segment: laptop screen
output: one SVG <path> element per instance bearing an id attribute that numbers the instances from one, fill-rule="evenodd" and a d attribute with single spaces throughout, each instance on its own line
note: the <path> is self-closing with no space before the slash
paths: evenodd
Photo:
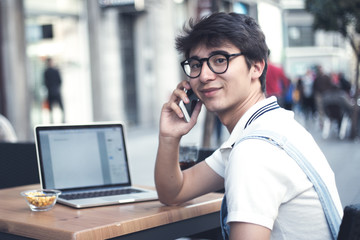
<path id="1" fill-rule="evenodd" d="M 122 125 L 112 125 L 60 126 L 36 127 L 37 142 L 42 184 L 44 188 L 57 189 L 69 189 L 119 185 L 130 185 L 130 179 L 125 145 Z"/>

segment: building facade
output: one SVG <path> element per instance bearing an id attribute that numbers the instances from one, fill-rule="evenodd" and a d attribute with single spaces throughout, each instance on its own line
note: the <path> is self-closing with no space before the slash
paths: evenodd
<path id="1" fill-rule="evenodd" d="M 286 71 L 292 79 L 294 79 L 305 74 L 307 70 L 319 65 L 322 66 L 326 74 L 338 74 L 339 72 L 343 72 L 347 79 L 354 79 L 355 69 L 353 52 L 349 44 L 339 33 L 335 32 L 314 31 L 312 27 L 313 18 L 305 9 L 304 0 L 282 0 L 284 20 L 284 32 L 286 36 L 285 43 L 285 52 L 284 65 Z"/>
<path id="2" fill-rule="evenodd" d="M 287 72 L 291 77 L 302 73 L 309 63 L 317 58 L 322 62 L 325 54 L 331 66 L 347 67 L 347 55 L 342 52 L 343 47 L 340 40 L 336 49 L 329 54 L 328 49 L 334 46 L 327 46 L 317 53 L 317 57 L 309 55 L 304 58 L 306 46 L 296 46 L 297 42 L 291 36 L 297 36 L 295 27 L 304 23 L 309 18 L 303 11 L 299 20 L 296 13 L 285 0 L 245 0 L 241 1 L 229 0 L 101 0 L 97 1 L 85 0 L 0 0 L 0 112 L 12 122 L 20 140 L 33 140 L 32 130 L 35 125 L 49 123 L 49 111 L 44 105 L 46 90 L 43 84 L 43 74 L 46 57 L 52 57 L 62 76 L 63 81 L 61 91 L 64 103 L 66 123 L 83 123 L 97 121 L 120 121 L 131 127 L 157 127 L 161 108 L 179 81 L 185 78 L 179 63 L 183 58 L 175 50 L 175 38 L 188 18 L 203 16 L 214 11 L 231 11 L 247 14 L 257 19 L 266 36 L 273 62 L 284 65 Z M 320 37 L 313 40 L 305 38 L 300 41 L 308 41 L 321 45 L 329 42 L 318 42 Z M 59 114 L 59 108 L 54 108 L 54 115 Z M 310 48 L 309 53 L 316 54 Z M 300 31 L 308 31 L 301 27 Z M 306 23 L 311 24 L 311 19 Z"/>

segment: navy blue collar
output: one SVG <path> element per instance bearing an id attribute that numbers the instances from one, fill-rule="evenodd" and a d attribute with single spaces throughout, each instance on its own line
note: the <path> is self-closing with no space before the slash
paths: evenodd
<path id="1" fill-rule="evenodd" d="M 249 118 L 244 127 L 244 129 L 246 128 L 254 121 L 259 117 L 265 113 L 273 110 L 276 109 L 280 108 L 280 107 L 276 101 L 274 101 L 264 106 L 259 109 Z"/>

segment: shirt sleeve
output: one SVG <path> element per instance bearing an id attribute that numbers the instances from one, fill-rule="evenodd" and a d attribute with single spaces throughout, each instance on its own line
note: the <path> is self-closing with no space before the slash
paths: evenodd
<path id="1" fill-rule="evenodd" d="M 241 142 L 235 146 L 229 157 L 229 161 L 225 170 L 225 185 L 228 209 L 228 222 L 245 222 L 257 224 L 272 229 L 274 222 L 277 217 L 279 208 L 281 203 L 293 197 L 298 189 L 293 189 L 294 185 L 291 181 L 291 175 L 300 173 L 296 163 L 281 149 L 262 140 L 251 139 Z"/>
<path id="2" fill-rule="evenodd" d="M 205 161 L 208 165 L 211 168 L 219 175 L 224 178 L 225 168 L 222 158 L 222 156 L 220 150 L 221 149 L 217 149 L 212 155 L 205 159 Z"/>

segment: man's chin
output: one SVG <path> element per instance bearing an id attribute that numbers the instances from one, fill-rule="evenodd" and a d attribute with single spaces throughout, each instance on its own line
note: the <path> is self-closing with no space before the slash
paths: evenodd
<path id="1" fill-rule="evenodd" d="M 219 107 L 215 105 L 210 103 L 209 104 L 205 104 L 204 102 L 204 104 L 208 112 L 215 113 L 221 111 L 221 109 L 219 109 Z"/>

